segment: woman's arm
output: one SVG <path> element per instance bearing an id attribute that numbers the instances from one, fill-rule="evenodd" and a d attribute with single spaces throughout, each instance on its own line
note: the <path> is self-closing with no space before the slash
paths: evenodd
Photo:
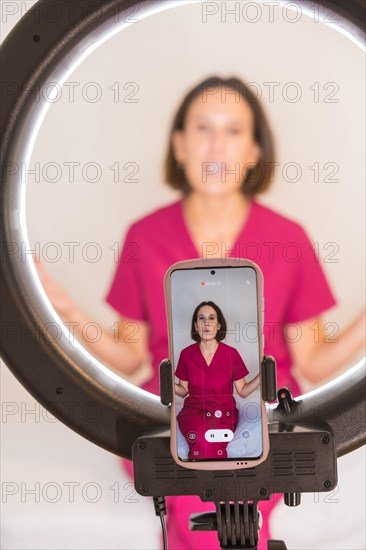
<path id="1" fill-rule="evenodd" d="M 260 381 L 260 374 L 258 373 L 251 381 L 247 382 L 246 381 L 245 377 L 241 379 L 234 381 L 234 384 L 237 391 L 239 395 L 240 396 L 244 398 L 250 395 L 254 390 L 258 388 Z"/>
<path id="2" fill-rule="evenodd" d="M 297 370 L 311 382 L 318 383 L 336 373 L 340 368 L 348 363 L 365 345 L 366 340 L 365 311 L 362 311 L 347 328 L 340 333 L 336 332 L 332 333 L 332 324 L 327 335 L 324 330 L 322 321 L 320 317 L 315 318 L 288 326 L 287 335 L 287 343 L 293 364 L 293 369 Z"/>
<path id="3" fill-rule="evenodd" d="M 63 315 L 63 321 L 65 325 L 72 328 L 74 336 L 78 339 L 83 346 L 87 349 L 99 360 L 108 365 L 122 375 L 130 376 L 136 373 L 149 360 L 148 345 L 148 324 L 144 322 L 120 317 L 113 330 L 109 329 L 98 324 L 98 329 L 101 336 L 95 341 L 91 341 L 87 334 L 86 328 L 91 323 L 95 324 L 94 320 L 78 306 L 71 302 L 69 312 Z M 90 328 L 91 332 L 96 330 Z M 95 332 L 91 335 L 94 337 Z"/>
<path id="4" fill-rule="evenodd" d="M 175 385 L 175 394 L 183 398 L 189 393 L 188 386 L 188 381 L 182 380 L 180 380 L 178 384 L 176 382 Z"/>
<path id="5" fill-rule="evenodd" d="M 148 336 L 149 328 L 148 323 L 132 319 L 120 318 L 116 330 L 109 330 L 97 323 L 68 296 L 46 271 L 41 262 L 36 262 L 37 270 L 43 287 L 51 303 L 65 325 L 70 331 L 71 337 L 75 338 L 99 360 L 105 363 L 123 375 L 131 375 L 137 372 L 147 361 L 149 357 L 148 348 Z M 96 341 L 91 341 L 96 336 L 96 329 L 91 327 L 96 325 L 100 336 Z"/>

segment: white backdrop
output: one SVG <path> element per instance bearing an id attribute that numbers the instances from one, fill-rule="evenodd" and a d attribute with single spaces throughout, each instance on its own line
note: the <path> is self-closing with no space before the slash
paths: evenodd
<path id="1" fill-rule="evenodd" d="M 70 76 L 61 89 L 39 91 L 49 99 L 50 107 L 38 136 L 30 162 L 27 184 L 27 225 L 32 249 L 39 249 L 46 269 L 89 315 L 104 326 L 112 326 L 118 315 L 104 302 L 115 268 L 114 251 L 131 221 L 179 197 L 163 182 L 162 167 L 172 115 L 186 91 L 209 75 L 236 76 L 249 83 L 260 94 L 276 138 L 279 164 L 271 190 L 257 200 L 302 223 L 318 248 L 323 265 L 339 305 L 322 318 L 338 323 L 341 331 L 365 302 L 364 288 L 365 266 L 364 157 L 365 143 L 365 58 L 361 50 L 344 36 L 300 10 L 296 11 L 252 2 L 200 3 L 186 6 L 179 1 L 176 8 L 139 20 L 96 49 Z M 21 386 L 3 363 L 1 367 L 2 397 L 2 547 L 9 549 L 51 548 L 157 548 L 160 523 L 154 515 L 152 502 L 133 493 L 115 456 L 101 450 L 50 417 Z M 334 494 L 303 495 L 303 504 L 294 510 L 279 505 L 273 516 L 274 536 L 285 540 L 289 548 L 330 549 L 363 548 L 365 544 L 364 514 L 364 448 L 339 460 L 339 486 Z M 1 2 L 1 40 L 34 1 Z M 146 365 L 144 372 L 130 380 L 137 383 L 149 377 L 150 367 Z M 67 242 L 75 242 L 75 262 L 71 262 Z M 74 503 L 70 497 L 70 483 L 75 483 Z M 226 13 L 239 4 L 237 16 Z M 203 17 L 209 7 L 218 12 Z M 26 494 L 33 486 L 37 494 Z M 93 262 L 95 250 L 101 257 Z M 303 381 L 304 390 L 311 387 Z"/>

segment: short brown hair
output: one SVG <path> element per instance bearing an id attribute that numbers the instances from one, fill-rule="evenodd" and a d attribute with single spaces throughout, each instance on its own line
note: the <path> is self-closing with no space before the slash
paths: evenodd
<path id="1" fill-rule="evenodd" d="M 195 328 L 194 325 L 197 320 L 197 315 L 200 308 L 206 305 L 211 306 L 215 311 L 217 315 L 218 323 L 220 324 L 220 328 L 217 332 L 215 338 L 218 342 L 219 341 L 223 340 L 226 336 L 227 327 L 225 318 L 220 308 L 212 301 L 202 301 L 195 309 L 192 317 L 191 328 L 191 338 L 197 342 L 201 342 L 201 338 L 198 332 Z"/>
<path id="2" fill-rule="evenodd" d="M 164 178 L 166 183 L 174 189 L 181 190 L 186 196 L 192 189 L 183 171 L 175 159 L 172 141 L 172 136 L 175 130 L 184 130 L 187 112 L 193 100 L 210 87 L 219 87 L 238 91 L 251 108 L 253 115 L 253 127 L 254 139 L 261 149 L 261 156 L 256 166 L 248 169 L 241 190 L 246 197 L 252 197 L 267 190 L 273 181 L 275 158 L 275 149 L 273 136 L 263 108 L 259 100 L 247 85 L 238 78 L 232 77 L 224 79 L 215 75 L 204 80 L 188 92 L 181 103 L 174 117 L 169 136 L 169 143 L 164 168 Z"/>

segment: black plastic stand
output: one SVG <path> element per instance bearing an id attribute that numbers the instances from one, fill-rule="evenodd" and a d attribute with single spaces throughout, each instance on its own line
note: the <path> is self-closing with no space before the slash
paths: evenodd
<path id="1" fill-rule="evenodd" d="M 170 429 L 155 428 L 143 433 L 133 444 L 132 451 L 136 492 L 144 496 L 198 495 L 203 502 L 214 502 L 216 511 L 190 515 L 190 531 L 215 530 L 222 550 L 257 550 L 261 520 L 257 506 L 259 501 L 270 499 L 273 493 L 283 493 L 285 505 L 299 506 L 302 492 L 331 491 L 337 484 L 336 458 L 334 436 L 328 424 L 317 424 L 315 419 L 311 425 L 301 423 L 301 412 L 300 401 L 295 400 L 288 388 L 281 388 L 276 392 L 276 364 L 273 356 L 264 356 L 261 368 L 261 384 L 263 400 L 267 402 L 278 400 L 277 410 L 283 410 L 282 420 L 268 423 L 270 446 L 268 458 L 256 467 L 228 471 L 202 470 L 187 469 L 177 464 L 170 454 Z M 161 403 L 171 407 L 173 396 L 172 377 L 172 367 L 169 360 L 164 360 L 160 365 Z M 268 542 L 268 550 L 287 550 L 284 541 L 272 540 Z"/>
<path id="2" fill-rule="evenodd" d="M 235 501 L 233 502 L 225 502 L 215 503 L 216 507 L 216 512 L 207 512 L 203 514 L 192 514 L 190 518 L 190 528 L 192 531 L 205 530 L 217 530 L 221 548 L 227 550 L 235 548 L 257 549 L 258 534 L 260 519 L 260 515 L 257 509 L 257 502 L 241 502 Z"/>
<path id="3" fill-rule="evenodd" d="M 216 503 L 216 512 L 207 512 L 203 514 L 192 514 L 190 518 L 190 528 L 192 531 L 205 530 L 217 530 L 221 548 L 224 550 L 244 549 L 249 550 L 257 550 L 258 532 L 260 528 L 260 513 L 257 508 L 257 501 L 250 502 L 244 501 L 245 502 L 233 501 L 235 502 Z M 270 540 L 268 543 L 268 550 L 286 550 L 286 546 L 284 542 L 280 540 Z"/>

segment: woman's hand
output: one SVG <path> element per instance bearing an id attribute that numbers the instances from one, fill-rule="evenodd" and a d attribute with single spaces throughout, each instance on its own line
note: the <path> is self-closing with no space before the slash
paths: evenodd
<path id="1" fill-rule="evenodd" d="M 42 285 L 52 305 L 57 312 L 61 317 L 68 317 L 70 313 L 73 309 L 73 303 L 71 299 L 51 277 L 46 271 L 42 262 L 33 255 L 34 262 Z"/>
<path id="2" fill-rule="evenodd" d="M 247 388 L 247 389 L 249 392 L 247 395 L 251 394 L 254 391 L 259 387 L 260 381 L 260 373 L 258 373 L 250 382 L 246 384 Z"/>
<path id="3" fill-rule="evenodd" d="M 235 386 L 239 395 L 244 398 L 248 396 L 254 391 L 257 389 L 260 383 L 260 373 L 258 373 L 250 382 L 246 382 L 245 377 L 241 380 L 234 381 Z"/>
<path id="4" fill-rule="evenodd" d="M 120 317 L 118 323 L 118 336 L 117 341 L 115 332 L 98 325 L 102 335 L 95 341 L 91 341 L 86 336 L 85 328 L 91 323 L 95 325 L 96 321 L 65 293 L 62 289 L 47 273 L 42 263 L 33 256 L 34 262 L 42 285 L 52 305 L 60 316 L 63 322 L 73 322 L 72 336 L 77 338 L 90 352 L 100 360 L 110 366 L 123 376 L 130 376 L 136 374 L 150 359 L 148 343 L 149 324 L 142 321 Z M 131 325 L 136 325 L 138 337 L 137 342 L 129 342 Z"/>
<path id="5" fill-rule="evenodd" d="M 189 384 L 187 383 L 189 382 L 184 381 L 184 385 L 181 383 L 177 384 L 176 382 L 175 385 L 175 394 L 183 398 L 185 398 L 188 393 L 188 388 L 185 386 Z"/>
<path id="6" fill-rule="evenodd" d="M 296 377 L 296 371 L 310 382 L 318 385 L 333 378 L 343 372 L 345 366 L 355 359 L 365 348 L 365 340 L 366 328 L 365 311 L 364 307 L 348 326 L 344 330 L 333 335 L 325 333 L 323 321 L 320 317 L 310 319 L 297 324 L 296 332 L 300 330 L 301 338 L 292 338 L 291 325 L 286 328 L 287 342 L 292 361 L 292 372 Z M 316 325 L 317 333 L 313 332 Z"/>

